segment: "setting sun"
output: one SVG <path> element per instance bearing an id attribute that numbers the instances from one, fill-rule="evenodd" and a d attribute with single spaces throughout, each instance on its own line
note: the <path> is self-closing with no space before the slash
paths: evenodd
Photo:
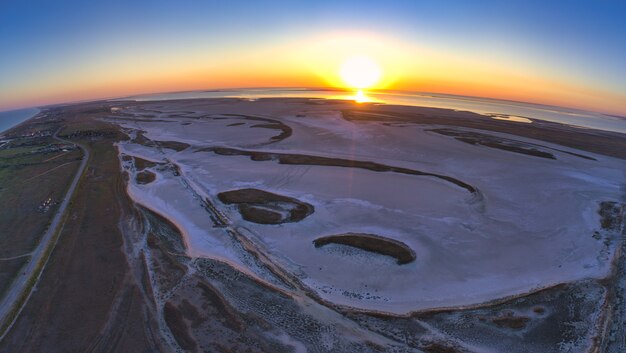
<path id="1" fill-rule="evenodd" d="M 341 66 L 340 71 L 340 76 L 349 87 L 359 89 L 370 88 L 378 82 L 381 76 L 381 71 L 379 65 L 372 59 L 366 56 L 360 55 L 358 56 L 353 56 L 345 60 Z"/>
<path id="2" fill-rule="evenodd" d="M 0 0 L 0 352 L 264 352 L 369 353 L 392 352 L 626 353 L 626 4 L 626 0 L 425 1 L 396 0 L 230 1 L 111 0 Z"/>

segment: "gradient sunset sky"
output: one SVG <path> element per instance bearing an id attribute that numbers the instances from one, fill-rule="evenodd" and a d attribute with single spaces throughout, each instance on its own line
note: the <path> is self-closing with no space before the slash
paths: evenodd
<path id="1" fill-rule="evenodd" d="M 383 78 L 375 88 L 458 94 L 525 101 L 579 108 L 626 116 L 626 0 L 567 1 L 203 1 L 0 1 L 0 110 L 63 102 L 156 92 L 239 87 L 311 87 L 342 86 L 338 76 L 339 65 L 350 55 L 366 55 L 376 60 L 382 68 Z"/>

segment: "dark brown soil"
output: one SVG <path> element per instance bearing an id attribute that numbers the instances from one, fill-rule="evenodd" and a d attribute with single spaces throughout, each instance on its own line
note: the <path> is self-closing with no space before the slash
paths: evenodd
<path id="1" fill-rule="evenodd" d="M 538 306 L 533 308 L 533 312 L 537 314 L 541 314 L 545 313 L 546 309 L 544 307 Z"/>
<path id="2" fill-rule="evenodd" d="M 138 157 L 134 157 L 134 164 L 137 170 L 142 170 L 148 168 L 153 167 L 157 165 L 157 163 L 143 159 Z"/>
<path id="3" fill-rule="evenodd" d="M 530 320 L 530 318 L 525 316 L 516 316 L 512 314 L 508 314 L 510 315 L 505 315 L 493 318 L 491 320 L 493 323 L 500 327 L 508 328 L 518 330 L 525 328 L 527 324 Z"/>
<path id="4" fill-rule="evenodd" d="M 117 152 L 112 142 L 124 139 L 124 134 L 118 134 L 95 140 L 88 137 L 75 139 L 91 149 L 91 159 L 68 209 L 68 217 L 58 241 L 39 283 L 15 324 L 0 344 L 0 352 L 147 352 L 161 352 L 165 349 L 158 335 L 158 328 L 149 303 L 144 300 L 139 283 L 132 274 L 124 250 L 123 235 L 118 227 L 121 215 L 133 213 L 132 204 L 126 195 Z M 109 131 L 116 127 L 96 120 L 99 116 L 82 113 L 83 105 L 60 108 L 70 128 L 96 131 L 102 129 Z"/>
<path id="5" fill-rule="evenodd" d="M 428 130 L 442 135 L 455 137 L 456 140 L 474 145 L 480 145 L 516 153 L 521 154 L 550 159 L 556 159 L 554 155 L 548 152 L 539 150 L 532 146 L 521 142 L 480 133 L 460 131 L 452 129 L 431 129 L 433 130 Z"/>
<path id="6" fill-rule="evenodd" d="M 240 320 L 239 316 L 221 294 L 217 289 L 205 282 L 198 282 L 196 286 L 201 292 L 204 299 L 209 305 L 217 310 L 217 317 L 224 325 L 237 332 L 241 332 L 244 327 L 244 323 Z"/>
<path id="7" fill-rule="evenodd" d="M 136 136 L 133 141 L 135 143 L 150 147 L 154 147 L 155 145 L 153 141 L 145 137 L 143 131 L 138 131 L 136 134 Z"/>
<path id="8" fill-rule="evenodd" d="M 148 236 L 148 244 L 152 247 L 157 244 L 165 252 L 176 253 L 180 254 L 185 253 L 186 247 L 179 229 L 171 222 L 162 216 L 146 208 L 139 206 L 136 207 L 141 211 L 142 215 L 149 223 L 152 231 L 151 234 L 156 238 L 152 241 L 150 236 Z"/>
<path id="9" fill-rule="evenodd" d="M 447 345 L 446 345 L 439 343 L 429 343 L 425 345 L 420 347 L 421 350 L 427 353 L 464 353 L 464 351 L 462 351 L 454 347 Z"/>
<path id="10" fill-rule="evenodd" d="M 236 204 L 243 218 L 248 221 L 261 224 L 277 224 L 300 221 L 314 212 L 314 207 L 311 205 L 293 198 L 280 195 L 257 189 L 248 188 L 228 191 L 217 194 L 220 201 L 226 204 Z"/>
<path id="11" fill-rule="evenodd" d="M 201 315 L 198 308 L 186 299 L 183 299 L 179 307 L 179 308 L 182 313 L 184 318 L 188 320 L 191 324 L 191 328 L 196 328 L 208 319 Z"/>
<path id="12" fill-rule="evenodd" d="M 283 140 L 291 136 L 293 131 L 291 127 L 285 124 L 279 120 L 268 118 L 255 116 L 235 114 L 222 114 L 230 117 L 236 117 L 241 118 L 247 120 L 264 122 L 264 124 L 258 124 L 250 126 L 252 128 L 262 128 L 278 130 L 280 131 L 280 133 L 270 138 L 270 143 L 278 142 Z M 234 124 L 240 124 L 238 123 L 233 123 L 228 126 L 237 126 Z"/>
<path id="13" fill-rule="evenodd" d="M 175 141 L 158 141 L 156 142 L 160 147 L 174 150 L 178 152 L 182 151 L 190 147 L 190 145 L 189 144 Z"/>
<path id="14" fill-rule="evenodd" d="M 165 321 L 175 339 L 182 349 L 192 352 L 197 352 L 197 342 L 190 336 L 187 325 L 180 310 L 171 302 L 167 302 L 163 309 Z"/>
<path id="15" fill-rule="evenodd" d="M 280 134 L 272 137 L 271 138 L 272 141 L 280 141 L 285 139 L 291 135 L 292 133 L 291 128 L 284 124 L 280 123 L 270 123 L 266 124 L 256 124 L 249 127 L 254 128 L 260 128 L 280 130 L 281 132 Z"/>
<path id="16" fill-rule="evenodd" d="M 468 143 L 482 145 L 488 147 L 502 150 L 520 154 L 549 159 L 556 159 L 552 153 L 547 152 L 538 150 L 534 148 L 527 148 L 519 146 L 511 145 L 504 143 L 496 141 L 490 141 L 472 140 L 468 142 L 461 138 L 457 140 Z"/>
<path id="17" fill-rule="evenodd" d="M 154 181 L 156 177 L 154 173 L 150 171 L 144 170 L 145 171 L 138 172 L 136 175 L 136 182 L 139 184 L 148 184 Z"/>
<path id="18" fill-rule="evenodd" d="M 278 224 L 283 223 L 283 217 L 280 213 L 267 209 L 252 205 L 244 204 L 239 205 L 239 210 L 243 218 L 246 220 L 262 224 Z"/>
<path id="19" fill-rule="evenodd" d="M 171 290 L 187 272 L 187 267 L 181 265 L 173 255 L 166 249 L 166 244 L 156 235 L 151 232 L 148 236 L 147 241 L 152 254 L 151 263 L 154 276 L 154 281 L 158 284 L 158 288 L 163 291 Z"/>
<path id="20" fill-rule="evenodd" d="M 529 124 L 509 122 L 495 119 L 471 112 L 437 108 L 392 106 L 384 105 L 363 105 L 359 109 L 343 110 L 343 118 L 356 123 L 367 121 L 443 125 L 472 128 L 488 131 L 500 132 L 549 142 L 568 147 L 619 158 L 626 159 L 626 136 L 620 133 L 580 128 L 572 127 L 558 123 L 536 120 Z"/>
<path id="21" fill-rule="evenodd" d="M 21 269 L 29 260 L 30 256 L 21 257 L 9 260 L 0 260 L 0 298 L 4 295 L 5 290 L 10 287 L 10 285 L 18 274 Z"/>
<path id="22" fill-rule="evenodd" d="M 174 141 L 154 141 L 146 138 L 143 131 L 138 131 L 133 142 L 139 144 L 149 147 L 157 147 L 166 148 L 174 150 L 178 152 L 182 151 L 190 147 L 190 145 L 185 143 Z"/>
<path id="23" fill-rule="evenodd" d="M 600 205 L 598 212 L 600 216 L 600 224 L 603 229 L 613 231 L 619 231 L 623 227 L 626 220 L 626 206 L 617 202 L 609 201 L 602 201 Z"/>
<path id="24" fill-rule="evenodd" d="M 405 264 L 414 261 L 416 258 L 415 252 L 405 244 L 396 240 L 372 234 L 354 233 L 345 233 L 342 234 L 327 236 L 316 239 L 313 242 L 316 247 L 320 247 L 331 243 L 352 246 L 363 250 L 378 253 L 396 258 L 398 264 Z"/>

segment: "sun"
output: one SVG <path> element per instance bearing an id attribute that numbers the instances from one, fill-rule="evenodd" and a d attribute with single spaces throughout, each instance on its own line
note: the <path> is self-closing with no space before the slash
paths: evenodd
<path id="1" fill-rule="evenodd" d="M 357 55 L 347 58 L 342 64 L 340 70 L 340 75 L 344 82 L 351 88 L 362 89 L 370 88 L 378 82 L 381 76 L 381 69 L 375 60 L 363 55 Z"/>

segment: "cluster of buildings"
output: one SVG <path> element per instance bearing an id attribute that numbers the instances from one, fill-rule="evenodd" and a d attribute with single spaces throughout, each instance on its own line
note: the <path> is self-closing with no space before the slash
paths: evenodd
<path id="1" fill-rule="evenodd" d="M 50 209 L 53 206 L 59 204 L 59 202 L 57 201 L 53 201 L 51 197 L 49 197 L 46 199 L 38 206 L 37 211 L 40 213 L 47 213 Z"/>
<path id="2" fill-rule="evenodd" d="M 72 144 L 61 143 L 57 143 L 55 144 L 50 144 L 33 151 L 30 153 L 48 153 L 65 152 L 69 151 L 74 150 L 78 147 Z"/>
<path id="3" fill-rule="evenodd" d="M 26 138 L 39 137 L 47 137 L 52 136 L 52 131 L 48 130 L 38 130 L 34 131 L 26 132 L 16 137 Z"/>
<path id="4" fill-rule="evenodd" d="M 31 139 L 36 138 L 45 137 L 49 137 L 53 135 L 53 130 L 43 129 L 41 130 L 34 130 L 23 132 L 19 135 L 15 134 L 4 135 L 0 135 L 0 149 L 9 147 L 11 141 L 15 141 L 21 139 L 28 139 L 24 142 L 28 144 Z"/>

